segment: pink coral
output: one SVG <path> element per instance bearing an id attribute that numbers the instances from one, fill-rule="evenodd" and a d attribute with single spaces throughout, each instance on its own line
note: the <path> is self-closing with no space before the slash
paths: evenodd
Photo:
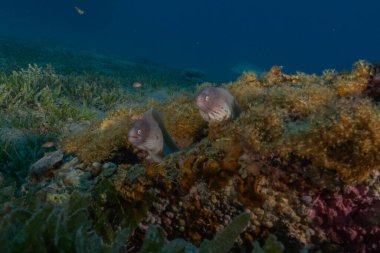
<path id="1" fill-rule="evenodd" d="M 358 252 L 362 253 L 375 252 L 380 252 L 380 226 L 376 224 L 375 219 L 380 213 L 380 199 L 376 198 L 373 193 L 368 187 L 360 186 L 349 186 L 344 189 L 343 193 L 336 192 L 331 194 L 325 193 L 321 193 L 314 201 L 312 208 L 310 209 L 309 216 L 320 232 L 324 233 L 327 237 L 331 239 L 331 242 L 340 246 L 344 252 Z"/>

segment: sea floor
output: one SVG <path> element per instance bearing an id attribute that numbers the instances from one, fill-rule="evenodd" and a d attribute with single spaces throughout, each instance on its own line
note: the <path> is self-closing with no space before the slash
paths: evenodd
<path id="1" fill-rule="evenodd" d="M 328 69 L 320 76 L 301 73 L 286 75 L 278 65 L 258 76 L 254 73 L 245 73 L 234 82 L 222 84 L 207 83 L 207 78 L 200 70 L 170 68 L 144 60 L 130 60 L 110 55 L 81 51 L 76 49 L 0 39 L 0 252 L 267 252 L 380 252 L 380 179 L 379 175 L 380 127 L 380 109 L 379 104 L 380 66 L 362 61 L 354 62 L 352 71 L 343 73 Z M 128 140 L 128 131 L 133 123 L 151 108 L 161 112 L 168 132 L 181 150 L 167 156 L 159 163 L 152 161 L 145 151 L 137 150 Z M 208 123 L 203 120 L 195 104 L 196 93 L 213 84 L 230 90 L 241 110 L 240 116 L 221 123 Z"/>

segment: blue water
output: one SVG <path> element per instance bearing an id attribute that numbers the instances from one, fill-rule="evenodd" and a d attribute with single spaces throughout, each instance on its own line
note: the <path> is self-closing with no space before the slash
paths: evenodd
<path id="1" fill-rule="evenodd" d="M 190 1 L 170 0 L 26 0 L 2 1 L 0 9 L 0 36 L 10 36 L 14 38 L 51 42 L 64 45 L 73 45 L 79 48 L 105 51 L 128 57 L 144 58 L 174 67 L 199 69 L 207 73 L 210 79 L 217 81 L 226 81 L 235 79 L 240 68 L 235 65 L 242 65 L 262 71 L 268 70 L 272 65 L 283 65 L 286 72 L 300 71 L 319 74 L 324 68 L 349 69 L 355 60 L 364 59 L 372 62 L 380 61 L 380 0 L 349 0 L 345 1 L 329 0 L 307 1 L 303 0 L 285 1 L 276 0 L 268 1 L 240 0 L 194 0 Z M 74 10 L 75 6 L 85 10 L 84 15 L 80 15 Z"/>

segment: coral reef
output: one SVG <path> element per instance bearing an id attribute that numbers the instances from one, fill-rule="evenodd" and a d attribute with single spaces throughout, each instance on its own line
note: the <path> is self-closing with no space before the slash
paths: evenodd
<path id="1" fill-rule="evenodd" d="M 164 228 L 170 239 L 181 237 L 199 244 L 203 238 L 209 238 L 228 222 L 230 218 L 245 210 L 251 212 L 251 223 L 245 231 L 244 240 L 251 240 L 258 236 L 263 236 L 273 230 L 289 249 L 298 250 L 314 241 L 316 230 L 311 227 L 308 212 L 313 199 L 321 191 L 336 191 L 348 183 L 366 182 L 372 173 L 378 169 L 379 131 L 379 108 L 365 93 L 371 68 L 366 62 L 357 62 L 351 73 L 339 74 L 333 71 L 325 71 L 321 77 L 299 73 L 295 75 L 285 75 L 278 66 L 259 77 L 251 73 L 246 73 L 234 83 L 226 85 L 242 108 L 242 113 L 237 119 L 221 124 L 205 124 L 194 106 L 194 98 L 189 96 L 175 97 L 162 103 L 150 102 L 141 107 L 119 109 L 110 114 L 101 122 L 76 136 L 66 150 L 77 154 L 88 163 L 106 161 L 124 163 L 111 178 L 115 189 L 124 201 L 136 206 L 145 206 L 147 211 L 138 228 L 143 231 L 150 224 L 159 224 Z M 162 112 L 169 132 L 182 149 L 158 164 L 145 161 L 145 154 L 133 149 L 126 140 L 128 127 L 132 119 L 141 117 L 143 111 L 152 107 Z M 124 151 L 123 160 L 115 159 L 114 150 Z M 211 84 L 202 84 L 198 90 Z"/>
<path id="2" fill-rule="evenodd" d="M 362 186 L 347 186 L 343 192 L 325 192 L 318 195 L 313 201 L 313 205 L 310 210 L 309 215 L 318 229 L 327 240 L 342 247 L 344 252 L 378 252 L 380 247 L 380 228 L 376 218 L 380 213 L 380 198 L 374 196 L 373 192 L 368 187 Z"/>
<path id="3" fill-rule="evenodd" d="M 36 145 L 37 154 L 29 159 L 17 193 L 6 195 L 15 187 L 8 184 L 9 173 L 2 168 L 4 194 L 0 193 L 0 198 L 4 213 L 1 217 L 6 221 L 20 201 L 27 215 L 22 217 L 26 220 L 33 219 L 35 213 L 45 217 L 62 217 L 55 208 L 70 213 L 74 209 L 87 217 L 74 226 L 68 225 L 72 230 L 60 231 L 69 238 L 78 233 L 85 244 L 96 234 L 96 243 L 111 247 L 116 244 L 125 246 L 127 252 L 145 252 L 154 249 L 170 253 L 176 247 L 186 252 L 214 252 L 226 251 L 232 247 L 231 252 L 271 252 L 296 252 L 300 251 L 347 252 L 351 246 L 361 252 L 376 252 L 379 236 L 378 220 L 380 200 L 379 154 L 380 144 L 380 118 L 376 87 L 378 78 L 377 67 L 363 61 L 355 63 L 351 72 L 343 73 L 327 70 L 320 76 L 298 73 L 287 76 L 278 65 L 260 76 L 253 73 L 245 73 L 235 82 L 223 85 L 234 97 L 241 108 L 239 117 L 222 123 L 204 122 L 195 104 L 195 96 L 187 94 L 170 96 L 163 101 L 137 101 L 107 107 L 107 95 L 99 103 L 90 87 L 88 94 L 90 109 L 103 111 L 113 108 L 103 117 L 96 117 L 87 128 L 59 135 L 59 145 L 43 145 L 47 140 Z M 150 108 L 154 108 L 161 113 L 168 132 L 181 150 L 169 154 L 159 163 L 148 160 L 146 152 L 134 148 L 128 140 L 128 132 L 134 121 Z M 31 83 L 41 88 L 37 98 L 30 98 L 26 105 L 39 106 L 40 98 L 46 89 L 44 82 L 60 84 L 62 77 L 46 70 L 35 67 L 12 75 L 9 79 L 29 78 Z M 65 96 L 57 95 L 52 97 L 76 100 L 81 93 L 86 94 L 86 85 L 77 92 L 69 91 Z M 85 197 L 82 204 L 69 207 L 73 201 L 72 196 L 82 199 L 82 193 Z M 7 239 L 13 231 L 9 224 L 23 222 L 13 220 L 5 227 Z M 49 229 L 43 226 L 37 234 L 43 239 Z M 54 250 L 59 240 L 45 239 Z M 17 241 L 9 241 L 9 247 L 18 247 Z M 196 88 L 200 90 L 212 84 L 205 83 Z M 41 209 L 32 203 L 45 202 Z M 53 107 L 42 107 L 47 111 L 55 111 Z M 8 160 L 7 149 L 1 155 Z M 48 153 L 56 151 L 54 160 Z M 235 216 L 244 221 L 235 223 Z M 62 122 L 69 121 L 67 117 L 63 115 Z M 41 241 L 31 241 L 30 246 Z M 35 82 L 33 78 L 43 76 Z M 121 236 L 125 242 L 118 241 Z M 274 238 L 282 242 L 282 246 Z"/>

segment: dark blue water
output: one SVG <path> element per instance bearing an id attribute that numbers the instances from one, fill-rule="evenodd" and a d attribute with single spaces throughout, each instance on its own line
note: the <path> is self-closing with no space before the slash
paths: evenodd
<path id="1" fill-rule="evenodd" d="M 254 68 L 260 70 L 267 70 L 273 65 L 283 65 L 286 72 L 302 71 L 308 73 L 320 73 L 324 68 L 349 69 L 358 58 L 373 61 L 380 61 L 380 0 L 349 0 L 345 1 L 329 0 L 308 1 L 302 0 L 286 1 L 274 0 L 270 1 L 238 0 L 194 0 L 190 1 L 168 0 L 48 0 L 2 0 L 0 10 L 0 36 L 11 36 L 30 40 L 53 41 L 59 44 L 68 44 L 91 50 L 102 50 L 130 57 L 145 58 L 175 67 L 200 69 L 207 73 L 212 80 L 225 81 L 233 79 L 242 68 Z M 74 10 L 75 5 L 84 10 L 84 15 L 80 15 Z"/>

